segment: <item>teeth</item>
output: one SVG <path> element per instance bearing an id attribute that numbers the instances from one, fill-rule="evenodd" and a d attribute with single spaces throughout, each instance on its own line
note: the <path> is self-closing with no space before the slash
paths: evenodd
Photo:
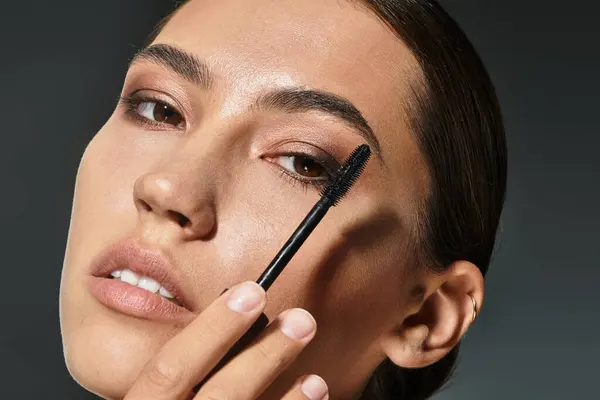
<path id="1" fill-rule="evenodd" d="M 111 273 L 111 277 L 112 276 L 116 278 L 120 278 L 122 273 L 122 270 L 116 270 Z"/>
<path id="2" fill-rule="evenodd" d="M 172 299 L 174 297 L 168 290 L 161 286 L 160 285 L 159 293 L 163 296 L 167 298 Z"/>
<path id="3" fill-rule="evenodd" d="M 113 271 L 110 275 L 115 278 L 132 285 L 143 289 L 153 293 L 157 293 L 179 305 L 179 303 L 170 292 L 161 285 L 156 281 L 151 278 L 144 276 L 139 276 L 134 272 L 128 269 L 120 270 Z"/>
<path id="4" fill-rule="evenodd" d="M 130 284 L 134 286 L 137 286 L 139 282 L 139 277 L 137 274 L 130 270 L 127 269 L 122 271 L 120 279 L 122 281 Z"/>
<path id="5" fill-rule="evenodd" d="M 141 277 L 137 285 L 139 287 L 147 290 L 153 293 L 154 293 L 158 292 L 161 287 L 161 285 L 157 282 L 150 278 L 146 277 Z"/>

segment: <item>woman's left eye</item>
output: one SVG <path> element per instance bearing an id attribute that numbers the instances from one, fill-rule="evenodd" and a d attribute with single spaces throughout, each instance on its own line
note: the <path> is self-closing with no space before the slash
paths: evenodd
<path id="1" fill-rule="evenodd" d="M 318 161 L 311 157 L 300 155 L 287 155 L 283 156 L 276 157 L 276 163 L 290 173 L 297 176 L 304 181 L 326 181 L 330 179 L 330 174 L 324 166 Z"/>

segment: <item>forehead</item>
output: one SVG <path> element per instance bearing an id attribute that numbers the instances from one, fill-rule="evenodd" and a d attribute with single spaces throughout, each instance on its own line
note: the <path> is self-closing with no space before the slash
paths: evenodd
<path id="1" fill-rule="evenodd" d="M 359 1 L 345 0 L 191 0 L 176 13 L 157 38 L 155 42 L 175 44 L 206 62 L 214 73 L 220 86 L 239 94 L 234 101 L 243 102 L 243 98 L 268 89 L 293 86 L 332 92 L 348 99 L 357 107 L 374 130 L 382 146 L 382 154 L 391 171 L 389 178 L 397 187 L 400 181 L 399 200 L 409 206 L 422 202 L 425 169 L 414 139 L 410 133 L 404 105 L 411 94 L 411 86 L 420 74 L 417 62 L 407 47 L 376 15 Z"/>
<path id="2" fill-rule="evenodd" d="M 350 99 L 372 125 L 382 125 L 391 117 L 402 117 L 398 105 L 408 95 L 410 77 L 414 75 L 414 60 L 409 50 L 374 14 L 359 3 L 343 0 L 280 0 L 276 1 L 254 0 L 192 0 L 180 9 L 159 36 L 158 41 L 172 42 L 195 54 L 214 68 L 217 75 L 227 75 L 226 80 L 245 83 L 248 88 L 262 89 L 258 86 L 303 86 L 330 91 Z M 379 131 L 386 131 L 387 126 L 372 127 Z"/>

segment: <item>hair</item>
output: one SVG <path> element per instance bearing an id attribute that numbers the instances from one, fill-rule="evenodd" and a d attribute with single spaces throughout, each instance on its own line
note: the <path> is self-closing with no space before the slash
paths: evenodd
<path id="1" fill-rule="evenodd" d="M 423 254 L 420 264 L 442 273 L 454 261 L 465 260 L 473 263 L 486 275 L 494 249 L 500 217 L 505 199 L 507 170 L 507 149 L 501 111 L 494 87 L 487 71 L 473 46 L 459 26 L 435 0 L 354 0 L 370 9 L 407 45 L 417 60 L 422 71 L 422 78 L 413 88 L 413 96 L 407 101 L 411 128 L 427 164 L 431 181 L 430 194 L 422 214 L 423 234 L 420 249 Z M 458 344 L 442 359 L 427 367 L 416 369 L 400 368 L 387 358 L 376 369 L 368 382 L 361 398 L 384 400 L 417 400 L 429 398 L 448 381 L 454 371 L 459 349 Z M 151 44 L 174 13 L 172 12 L 158 24 L 148 40 Z M 188 0 L 176 2 L 177 9 Z"/>

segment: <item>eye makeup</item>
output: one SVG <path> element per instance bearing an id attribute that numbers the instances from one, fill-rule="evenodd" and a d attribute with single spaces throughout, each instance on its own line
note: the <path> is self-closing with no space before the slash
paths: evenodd
<path id="1" fill-rule="evenodd" d="M 305 189 L 312 185 L 315 189 L 320 189 L 330 181 L 332 177 L 341 165 L 333 156 L 311 144 L 296 142 L 276 147 L 278 148 L 269 152 L 260 157 L 270 162 L 280 173 L 282 178 L 293 184 L 301 184 Z"/>
<path id="2" fill-rule="evenodd" d="M 269 162 L 272 166 L 276 167 L 279 177 L 287 182 L 296 186 L 299 184 L 305 191 L 309 188 L 319 190 L 330 181 L 332 176 L 341 166 L 341 162 L 319 146 L 309 142 L 305 137 L 315 136 L 304 131 L 297 124 L 288 130 L 285 123 L 278 123 L 281 132 L 275 136 L 280 136 L 282 131 L 286 138 L 283 142 L 277 143 L 275 150 L 271 138 L 272 129 L 267 129 L 256 136 L 268 137 L 270 144 L 259 157 Z M 168 95 L 152 89 L 147 88 L 134 90 L 131 94 L 121 96 L 119 102 L 123 115 L 129 122 L 136 124 L 143 129 L 151 131 L 176 131 L 183 132 L 188 126 L 185 114 L 174 100 L 170 100 Z M 283 118 L 288 119 L 289 115 Z"/>

